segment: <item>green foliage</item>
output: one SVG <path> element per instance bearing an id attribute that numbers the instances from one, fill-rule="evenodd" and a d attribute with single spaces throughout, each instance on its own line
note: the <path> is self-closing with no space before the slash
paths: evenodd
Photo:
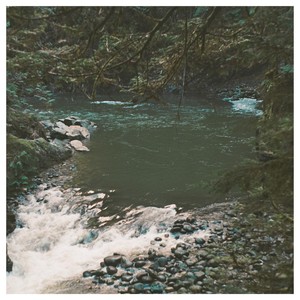
<path id="1" fill-rule="evenodd" d="M 280 66 L 280 71 L 283 73 L 293 73 L 294 71 L 294 67 L 292 65 L 288 64 L 285 65 L 281 67 Z"/>
<path id="2" fill-rule="evenodd" d="M 10 162 L 8 166 L 8 172 L 12 173 L 14 175 L 12 175 L 14 179 L 12 182 L 9 182 L 9 185 L 13 187 L 17 187 L 17 188 L 28 185 L 28 177 L 24 175 L 25 170 L 24 169 L 28 167 L 28 162 L 30 161 L 30 157 L 26 151 L 21 151 L 21 153 L 17 154 Z M 27 169 L 26 172 L 30 172 L 35 171 L 32 169 Z"/>

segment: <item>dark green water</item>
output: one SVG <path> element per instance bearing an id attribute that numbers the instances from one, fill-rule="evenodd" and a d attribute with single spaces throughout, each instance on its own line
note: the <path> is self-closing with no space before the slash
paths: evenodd
<path id="1" fill-rule="evenodd" d="M 257 118 L 255 109 L 247 104 L 241 110 L 233 111 L 231 104 L 212 99 L 208 100 L 195 96 L 187 97 L 184 104 L 180 110 L 180 121 L 177 117 L 177 99 L 169 99 L 169 104 L 165 106 L 152 104 L 134 105 L 127 103 L 99 101 L 94 103 L 87 102 L 79 98 L 72 102 L 68 100 L 59 100 L 54 108 L 55 114 L 63 116 L 76 115 L 96 122 L 98 127 L 87 144 L 91 151 L 87 153 L 78 153 L 76 160 L 77 170 L 73 184 L 88 190 L 116 190 L 110 199 L 110 210 L 118 210 L 131 205 L 156 206 L 160 207 L 175 203 L 178 207 L 191 208 L 197 206 L 203 206 L 218 201 L 224 201 L 225 196 L 211 193 L 210 183 L 245 159 L 254 157 L 253 147 Z"/>

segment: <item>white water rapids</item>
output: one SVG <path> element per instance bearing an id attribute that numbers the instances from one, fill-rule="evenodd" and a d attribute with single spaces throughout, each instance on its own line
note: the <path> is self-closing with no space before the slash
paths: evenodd
<path id="1" fill-rule="evenodd" d="M 164 208 L 148 207 L 139 207 L 135 209 L 128 209 L 124 218 L 110 226 L 104 224 L 111 219 L 119 219 L 116 215 L 108 217 L 98 217 L 102 209 L 103 203 L 108 196 L 103 193 L 90 192 L 85 195 L 77 189 L 64 190 L 58 186 L 48 189 L 42 184 L 35 194 L 27 196 L 27 203 L 18 207 L 18 228 L 8 236 L 7 242 L 9 255 L 13 262 L 13 271 L 7 274 L 7 293 L 43 293 L 48 287 L 60 281 L 76 277 L 80 278 L 85 270 L 99 268 L 99 263 L 105 257 L 117 251 L 129 257 L 147 252 L 150 246 L 158 249 L 162 253 L 170 250 L 178 241 L 171 234 L 168 238 L 164 237 L 166 231 L 178 216 L 173 205 Z M 96 218 L 100 223 L 100 229 L 88 229 L 87 225 L 89 218 Z M 165 245 L 163 248 L 158 245 L 151 244 L 155 237 L 163 237 Z M 189 238 L 198 237 L 207 237 L 208 233 L 202 231 L 191 234 Z"/>

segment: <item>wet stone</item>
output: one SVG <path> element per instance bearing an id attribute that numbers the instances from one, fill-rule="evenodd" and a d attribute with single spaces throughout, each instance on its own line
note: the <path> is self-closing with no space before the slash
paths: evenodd
<path id="1" fill-rule="evenodd" d="M 133 286 L 135 292 L 136 292 L 140 293 L 144 291 L 144 284 L 142 283 L 135 283 Z"/>
<path id="2" fill-rule="evenodd" d="M 202 238 L 195 238 L 195 242 L 196 244 L 201 246 L 205 244 L 205 240 Z"/>
<path id="3" fill-rule="evenodd" d="M 177 248 L 174 252 L 174 255 L 178 258 L 182 258 L 184 256 L 188 256 L 189 254 L 187 251 L 181 248 Z"/>
<path id="4" fill-rule="evenodd" d="M 174 292 L 174 288 L 170 286 L 169 286 L 165 288 L 165 292 L 167 293 L 171 293 Z"/>
<path id="5" fill-rule="evenodd" d="M 140 268 L 146 265 L 147 262 L 145 261 L 136 261 L 134 264 L 134 265 L 136 268 Z"/>
<path id="6" fill-rule="evenodd" d="M 201 293 L 202 289 L 202 287 L 198 285 L 191 285 L 189 288 L 190 292 L 197 294 L 195 293 Z"/>
<path id="7" fill-rule="evenodd" d="M 186 294 L 187 293 L 187 289 L 184 287 L 182 287 L 178 289 L 177 293 L 182 294 Z"/>
<path id="8" fill-rule="evenodd" d="M 201 271 L 197 271 L 199 272 L 194 272 L 195 277 L 196 275 L 197 280 L 203 280 L 205 277 L 205 273 Z"/>
<path id="9" fill-rule="evenodd" d="M 156 278 L 158 281 L 165 282 L 167 279 L 165 275 L 160 274 L 156 276 Z"/>
<path id="10" fill-rule="evenodd" d="M 104 258 L 104 262 L 106 266 L 113 266 L 115 267 L 121 263 L 122 257 L 121 255 L 112 255 L 114 256 L 109 256 Z"/>
<path id="11" fill-rule="evenodd" d="M 124 274 L 121 276 L 121 280 L 127 282 L 131 281 L 133 277 L 133 276 L 128 274 Z"/>
<path id="12" fill-rule="evenodd" d="M 150 276 L 148 275 L 144 275 L 146 276 L 142 276 L 140 279 L 141 282 L 144 283 L 152 283 L 154 279 Z"/>
<path id="13" fill-rule="evenodd" d="M 121 287 L 118 287 L 118 293 L 123 294 L 128 293 L 128 287 L 123 286 L 119 286 Z"/>
<path id="14" fill-rule="evenodd" d="M 157 237 L 153 240 L 158 241 L 162 241 L 162 238 L 158 237 Z"/>
<path id="15" fill-rule="evenodd" d="M 84 278 L 88 277 L 92 277 L 93 275 L 91 271 L 85 271 L 83 272 L 83 276 Z"/>
<path id="16" fill-rule="evenodd" d="M 177 233 L 181 232 L 182 228 L 182 226 L 175 226 L 171 228 L 170 232 L 173 233 Z"/>
<path id="17" fill-rule="evenodd" d="M 148 250 L 148 255 L 150 259 L 152 259 L 156 257 L 157 253 L 157 251 L 155 249 L 151 248 Z"/>
<path id="18" fill-rule="evenodd" d="M 108 266 L 107 269 L 106 268 L 108 274 L 112 275 L 117 273 L 118 271 L 116 267 L 112 266 Z"/>
<path id="19" fill-rule="evenodd" d="M 168 259 L 165 257 L 159 257 L 157 260 L 158 265 L 161 267 L 163 267 L 167 265 L 168 263 Z"/>
<path id="20" fill-rule="evenodd" d="M 164 291 L 165 285 L 159 282 L 154 282 L 153 284 L 152 282 L 150 289 L 151 293 L 155 293 L 153 294 L 159 293 L 163 293 Z"/>
<path id="21" fill-rule="evenodd" d="M 199 260 L 195 257 L 193 257 L 188 259 L 187 258 L 186 263 L 189 267 L 195 265 L 198 261 Z"/>
<path id="22" fill-rule="evenodd" d="M 184 224 L 183 226 L 183 230 L 186 232 L 191 233 L 195 230 L 194 229 L 191 225 L 187 224 Z"/>
<path id="23" fill-rule="evenodd" d="M 215 259 L 213 258 L 208 261 L 208 266 L 213 267 L 218 267 L 219 265 Z"/>

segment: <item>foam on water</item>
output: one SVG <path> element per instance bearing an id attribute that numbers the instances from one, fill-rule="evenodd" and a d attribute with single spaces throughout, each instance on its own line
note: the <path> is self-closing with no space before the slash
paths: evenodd
<path id="1" fill-rule="evenodd" d="M 258 116 L 262 115 L 263 113 L 263 111 L 259 109 L 257 109 L 257 105 L 263 101 L 251 98 L 240 98 L 239 100 L 235 100 L 229 101 L 232 105 L 232 110 L 237 112 L 244 113 L 252 113 Z"/>
<path id="2" fill-rule="evenodd" d="M 7 274 L 7 293 L 40 293 L 58 282 L 69 278 L 80 277 L 84 270 L 99 268 L 99 263 L 105 257 L 117 251 L 129 257 L 139 254 L 146 254 L 155 237 L 163 237 L 167 229 L 171 227 L 177 215 L 174 205 L 163 208 L 141 206 L 134 209 L 128 208 L 123 219 L 112 225 L 91 229 L 86 226 L 89 218 L 96 215 L 94 211 L 99 212 L 107 196 L 103 193 L 90 193 L 83 195 L 76 189 L 63 190 L 58 187 L 45 190 L 45 186 L 41 186 L 35 195 L 28 195 L 26 205 L 20 205 L 18 212 L 18 221 L 20 225 L 8 238 L 7 242 L 9 255 L 13 262 L 13 271 Z M 161 253 L 169 251 L 171 247 L 179 241 L 171 236 L 165 241 L 165 248 L 159 249 Z M 205 236 L 206 232 L 196 232 L 189 237 Z M 99 221 L 106 221 L 110 218 L 98 217 Z"/>
<path id="3" fill-rule="evenodd" d="M 90 103 L 95 104 L 101 104 L 116 105 L 127 105 L 132 104 L 131 102 L 117 101 L 95 101 Z"/>

